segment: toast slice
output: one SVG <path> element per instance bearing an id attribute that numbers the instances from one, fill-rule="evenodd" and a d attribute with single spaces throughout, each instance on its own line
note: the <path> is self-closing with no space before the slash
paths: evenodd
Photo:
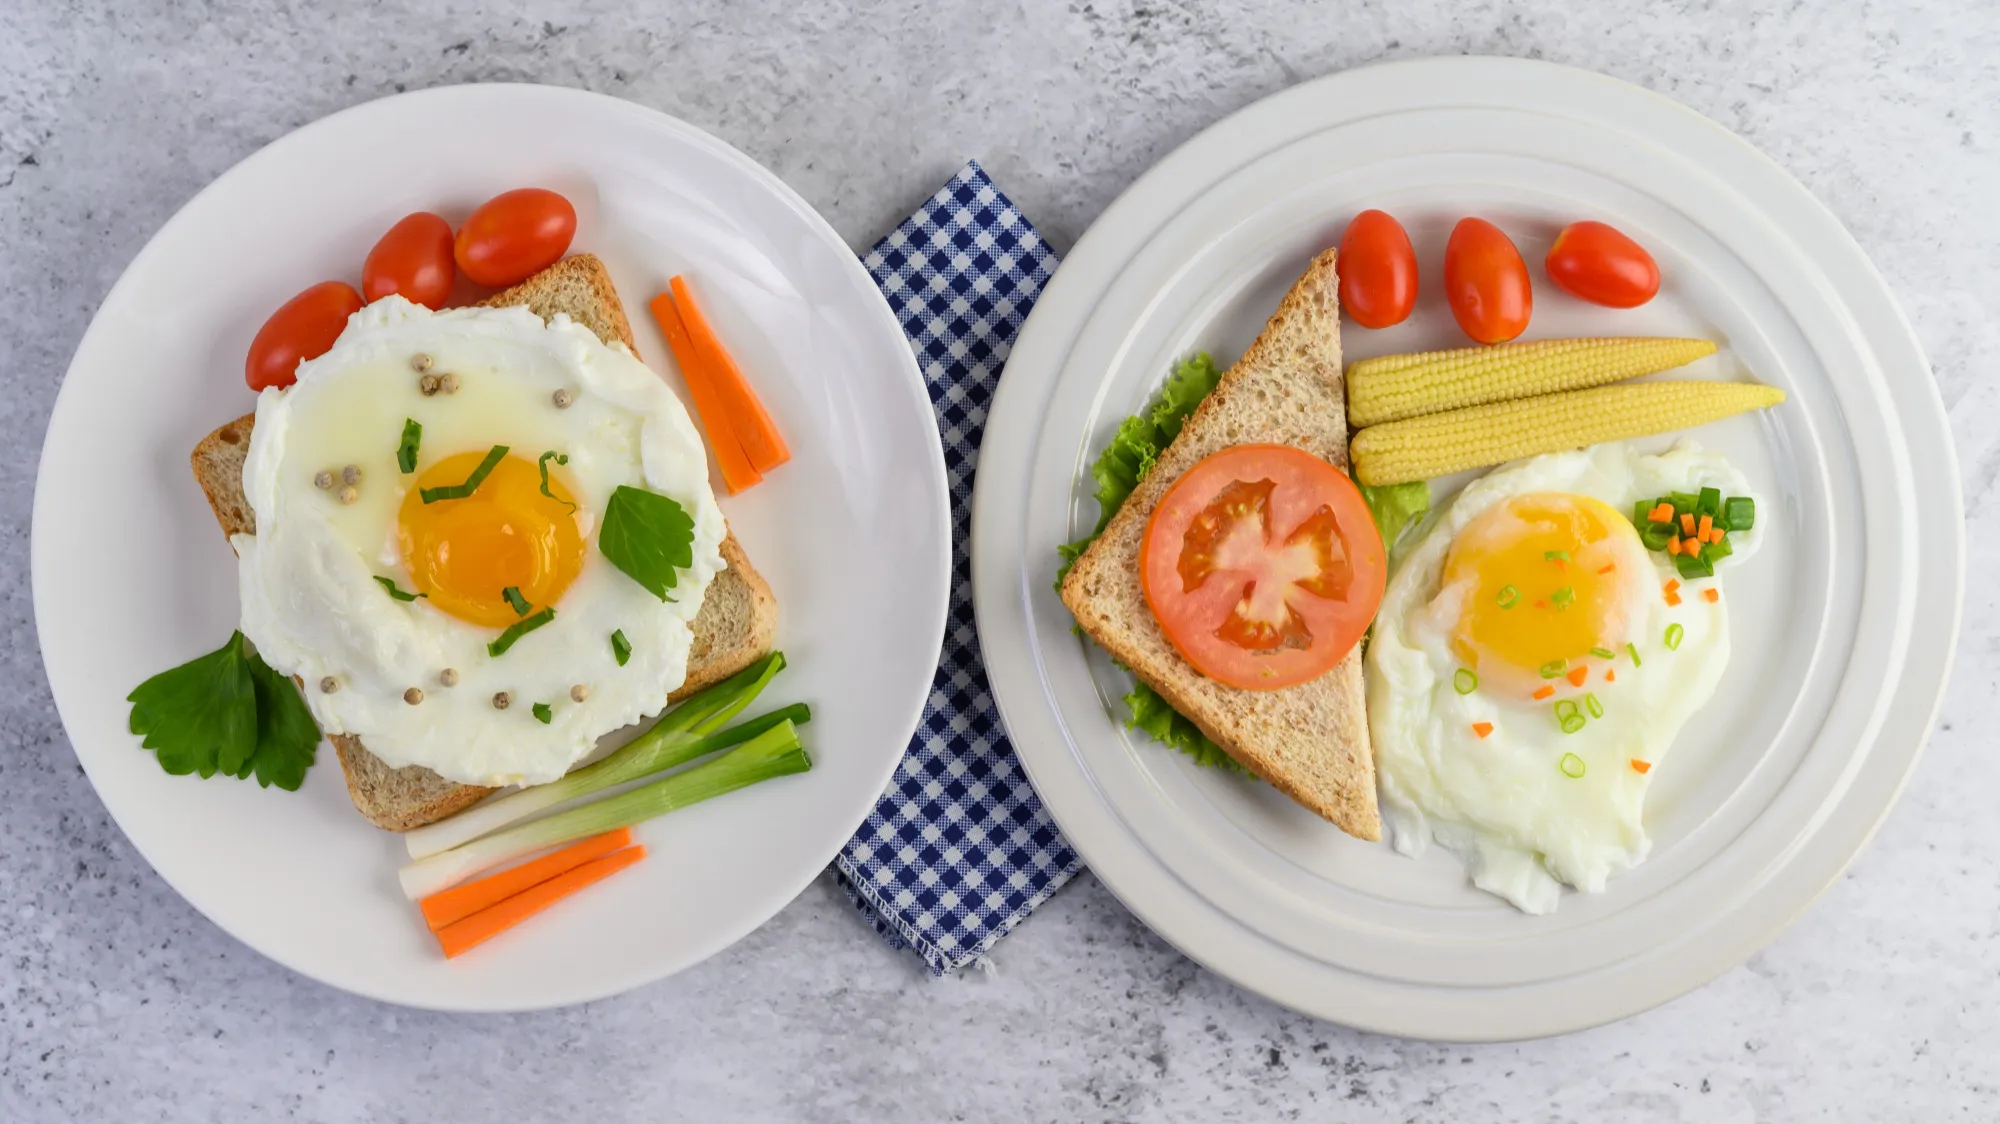
<path id="1" fill-rule="evenodd" d="M 776 599 L 730 532 L 720 547 L 726 568 L 715 576 L 693 624 L 694 637 L 686 681 L 672 696 L 676 701 L 742 669 L 771 650 L 777 619 Z M 350 735 L 331 735 L 353 802 L 364 817 L 385 830 L 404 831 L 442 819 L 480 800 L 493 789 L 453 782 L 422 766 L 390 768 Z M 592 254 L 571 255 L 517 286 L 480 302 L 489 307 L 525 306 L 544 319 L 564 312 L 606 341 L 636 351 L 630 325 L 604 265 Z M 219 426 L 198 444 L 191 455 L 191 466 L 225 535 L 256 532 L 254 516 L 242 487 L 242 471 L 256 417 L 252 413 Z"/>
<path id="2" fill-rule="evenodd" d="M 1288 293 L 1251 347 L 1226 373 L 1093 544 L 1076 560 L 1061 589 L 1062 599 L 1087 634 L 1246 768 L 1351 835 L 1373 842 L 1381 837 L 1359 645 L 1328 673 L 1308 682 L 1276 691 L 1247 691 L 1207 678 L 1194 669 L 1170 643 L 1145 601 L 1139 575 L 1140 550 L 1148 521 L 1167 488 L 1200 459 L 1230 446 L 1252 442 L 1292 444 L 1345 470 L 1348 446 L 1334 250 L 1322 252 Z"/>

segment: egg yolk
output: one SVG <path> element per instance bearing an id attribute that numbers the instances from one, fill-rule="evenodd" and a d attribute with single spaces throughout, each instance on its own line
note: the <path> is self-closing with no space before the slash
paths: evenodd
<path id="1" fill-rule="evenodd" d="M 513 587 L 533 612 L 554 604 L 582 570 L 585 543 L 575 518 L 571 493 L 550 466 L 549 495 L 543 495 L 541 471 L 536 463 L 513 455 L 502 458 L 468 498 L 423 502 L 421 489 L 463 484 L 487 455 L 486 449 L 447 456 L 420 473 L 398 512 L 398 538 L 402 559 L 414 587 L 442 612 L 479 626 L 503 629 L 527 615 L 509 602 L 504 591 Z"/>
<path id="2" fill-rule="evenodd" d="M 1446 556 L 1441 585 L 1462 595 L 1451 643 L 1457 656 L 1485 675 L 1497 664 L 1526 673 L 1523 678 L 1544 679 L 1543 670 L 1559 663 L 1573 665 L 1595 648 L 1615 648 L 1625 642 L 1628 613 L 1624 601 L 1630 575 L 1617 574 L 1620 559 L 1644 554 L 1635 530 L 1622 515 L 1597 499 L 1573 494 L 1551 493 L 1515 496 L 1483 512 L 1459 532 Z"/>

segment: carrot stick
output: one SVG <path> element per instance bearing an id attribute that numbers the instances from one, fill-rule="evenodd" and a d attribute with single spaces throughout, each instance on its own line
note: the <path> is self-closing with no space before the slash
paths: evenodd
<path id="1" fill-rule="evenodd" d="M 670 293 L 661 293 L 649 305 L 667 340 L 684 377 L 722 473 L 725 485 L 732 495 L 761 482 L 761 475 L 751 463 L 731 422 L 722 397 L 691 337 Z"/>
<path id="2" fill-rule="evenodd" d="M 621 850 L 584 864 L 437 930 L 435 934 L 446 957 L 453 958 L 516 925 L 580 890 L 631 865 L 646 855 L 646 847 L 639 845 Z"/>
<path id="3" fill-rule="evenodd" d="M 586 839 L 530 862 L 434 894 L 420 901 L 420 907 L 431 930 L 435 931 L 595 859 L 612 853 L 631 844 L 630 828 L 621 828 Z"/>
<path id="4" fill-rule="evenodd" d="M 752 465 L 760 472 L 767 472 L 787 462 L 792 455 L 768 412 L 707 320 L 683 276 L 674 276 L 670 281 L 671 290 L 686 329 L 698 353 L 707 364 L 709 376 L 721 396 L 722 404 Z"/>

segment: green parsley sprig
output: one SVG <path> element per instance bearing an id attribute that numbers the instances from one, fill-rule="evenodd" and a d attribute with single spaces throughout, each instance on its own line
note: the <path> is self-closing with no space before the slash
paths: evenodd
<path id="1" fill-rule="evenodd" d="M 147 679 L 127 697 L 133 705 L 129 726 L 168 774 L 212 777 L 218 773 L 243 779 L 254 775 L 261 786 L 297 791 L 313 761 L 321 734 L 292 680 L 269 667 L 249 646 L 240 632 L 234 632 L 222 648 Z"/>

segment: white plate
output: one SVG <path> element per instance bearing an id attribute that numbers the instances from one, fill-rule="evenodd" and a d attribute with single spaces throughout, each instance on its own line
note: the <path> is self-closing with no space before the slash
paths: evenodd
<path id="1" fill-rule="evenodd" d="M 1963 523 L 1946 421 L 1926 361 L 1888 291 L 1847 233 L 1802 187 L 1736 137 L 1675 103 L 1597 75 L 1522 60 L 1448 59 L 1379 66 L 1307 83 L 1249 108 L 1188 142 L 1129 189 L 1086 234 L 1052 282 L 1015 346 L 990 416 L 976 492 L 974 574 L 979 626 L 999 704 L 1033 781 L 1067 835 L 1110 889 L 1167 939 L 1215 971 L 1286 1006 L 1370 1030 L 1440 1039 L 1496 1039 L 1559 1033 L 1625 1016 L 1680 994 L 1743 960 L 1799 914 L 1859 852 L 1907 778 L 1936 713 L 1957 631 L 1963 579 Z M 1141 406 L 1177 357 L 1204 348 L 1226 363 L 1242 351 L 1313 253 L 1331 243 L 1353 213 L 1377 205 L 1409 224 L 1425 277 L 1417 316 L 1383 333 L 1346 327 L 1347 358 L 1460 344 L 1435 279 L 1449 225 L 1466 213 L 1491 217 L 1516 236 L 1538 282 L 1530 338 L 1579 334 L 1688 334 L 1721 340 L 1725 351 L 1684 374 L 1722 378 L 1743 370 L 1792 394 L 1783 408 L 1706 427 L 1692 436 L 1725 452 L 1756 485 L 1764 549 L 1726 577 L 1738 641 L 1726 680 L 1700 726 L 1715 737 L 1684 735 L 1662 766 L 1646 812 L 1654 856 L 1597 897 L 1569 894 L 1556 914 L 1531 918 L 1470 887 L 1457 860 L 1437 849 L 1420 862 L 1345 836 L 1263 785 L 1195 768 L 1178 754 L 1120 729 L 1126 680 L 1101 653 L 1078 641 L 1052 587 L 1056 544 L 1088 532 L 1097 515 L 1086 468 L 1121 419 Z M 1654 249 L 1667 282 L 1658 300 L 1627 314 L 1582 305 L 1548 286 L 1537 263 L 1564 221 L 1608 220 Z"/>
<path id="2" fill-rule="evenodd" d="M 449 1009 L 513 1010 L 584 1001 L 658 979 L 724 948 L 770 917 L 822 870 L 875 803 L 914 729 L 941 647 L 948 579 L 948 498 L 933 414 L 907 341 L 857 258 L 803 200 L 739 152 L 674 118 L 607 97 L 540 86 L 468 86 L 397 96 L 339 113 L 279 140 L 218 179 L 161 229 L 112 290 L 80 345 L 52 415 L 37 485 L 32 555 L 37 622 L 53 694 L 84 770 L 134 845 L 195 907 L 250 946 L 319 981 L 394 1003 Z M 241 373 L 248 341 L 271 310 L 289 295 L 325 277 L 356 279 L 367 248 L 398 217 L 421 208 L 459 219 L 486 197 L 526 183 L 560 189 L 578 206 L 576 248 L 607 261 L 650 365 L 674 370 L 644 305 L 672 273 L 687 272 L 789 438 L 795 459 L 723 509 L 780 603 L 779 643 L 791 662 L 761 702 L 810 701 L 813 770 L 673 814 L 637 830 L 654 853 L 634 869 L 468 956 L 446 963 L 394 881 L 402 844 L 356 816 L 329 746 L 296 795 L 233 780 L 167 777 L 127 730 L 126 693 L 147 676 L 219 645 L 237 620 L 235 562 L 187 468 L 187 453 L 208 430 L 252 407 Z"/>

